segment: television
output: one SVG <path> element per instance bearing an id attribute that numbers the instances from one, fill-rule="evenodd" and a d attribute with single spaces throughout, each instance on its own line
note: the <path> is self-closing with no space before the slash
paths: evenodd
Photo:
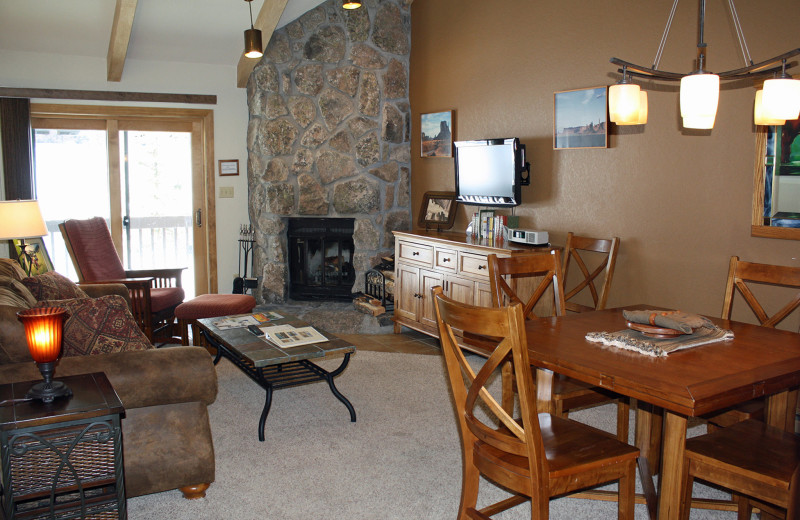
<path id="1" fill-rule="evenodd" d="M 530 165 L 526 162 L 525 145 L 521 144 L 518 138 L 500 138 L 465 141 L 454 142 L 454 151 L 456 198 L 458 202 L 465 204 L 489 206 L 518 206 L 521 202 L 521 186 L 529 184 Z M 523 171 L 527 173 L 523 178 Z"/>

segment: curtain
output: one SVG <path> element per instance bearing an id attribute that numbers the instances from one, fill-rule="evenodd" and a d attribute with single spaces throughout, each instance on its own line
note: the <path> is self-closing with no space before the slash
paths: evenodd
<path id="1" fill-rule="evenodd" d="M 30 119 L 30 100 L 26 98 L 0 98 L 0 135 L 2 146 L 4 186 L 6 200 L 23 199 L 35 199 L 32 161 L 32 145 Z"/>

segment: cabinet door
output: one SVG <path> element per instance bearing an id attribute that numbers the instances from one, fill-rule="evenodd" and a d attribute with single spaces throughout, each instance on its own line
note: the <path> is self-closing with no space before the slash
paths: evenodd
<path id="1" fill-rule="evenodd" d="M 419 307 L 420 269 L 402 264 L 397 264 L 396 270 L 395 291 L 395 314 L 400 317 L 406 318 L 413 321 L 417 321 L 418 311 Z"/>
<path id="2" fill-rule="evenodd" d="M 474 305 L 475 281 L 453 276 L 448 276 L 446 279 L 446 294 L 451 298 L 459 302 Z"/>
<path id="3" fill-rule="evenodd" d="M 432 288 L 438 285 L 443 285 L 443 275 L 437 272 L 425 270 L 420 270 L 420 294 L 419 303 L 420 301 L 418 320 L 420 324 L 432 327 L 436 330 L 437 326 L 435 314 L 434 303 L 432 293 Z"/>
<path id="4" fill-rule="evenodd" d="M 489 283 L 479 282 L 475 282 L 475 298 L 474 305 L 485 307 L 492 307 L 493 305 L 491 292 L 491 288 Z"/>

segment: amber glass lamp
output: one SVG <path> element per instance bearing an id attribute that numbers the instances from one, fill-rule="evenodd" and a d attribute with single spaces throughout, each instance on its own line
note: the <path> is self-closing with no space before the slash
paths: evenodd
<path id="1" fill-rule="evenodd" d="M 25 397 L 48 403 L 53 402 L 56 397 L 68 397 L 72 395 L 72 391 L 62 381 L 53 381 L 55 362 L 61 353 L 63 323 L 66 316 L 66 310 L 59 307 L 45 307 L 30 309 L 18 312 L 17 317 L 23 323 L 29 350 L 45 381 L 34 384 Z"/>

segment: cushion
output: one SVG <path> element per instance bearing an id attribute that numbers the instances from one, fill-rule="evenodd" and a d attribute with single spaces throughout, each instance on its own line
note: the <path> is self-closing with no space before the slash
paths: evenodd
<path id="1" fill-rule="evenodd" d="M 25 272 L 16 260 L 4 258 L 0 258 L 0 276 L 7 276 L 15 279 L 19 281 L 26 277 Z"/>
<path id="2" fill-rule="evenodd" d="M 96 298 L 82 298 L 63 300 L 40 301 L 36 307 L 56 306 L 66 308 L 70 316 L 64 324 L 62 356 L 90 355 L 149 349 L 154 348 L 136 323 L 128 308 L 125 299 L 118 295 L 108 295 Z"/>
<path id="3" fill-rule="evenodd" d="M 82 274 L 81 280 L 90 281 L 118 280 L 126 277 L 124 268 L 114 247 L 110 232 L 105 220 L 99 216 L 84 220 L 68 219 L 63 225 L 70 242 L 75 261 L 80 267 Z"/>
<path id="4" fill-rule="evenodd" d="M 175 317 L 182 319 L 196 319 L 248 313 L 255 307 L 256 301 L 254 297 L 250 295 L 234 294 L 204 294 L 181 304 L 175 310 Z"/>
<path id="5" fill-rule="evenodd" d="M 23 283 L 12 277 L 8 276 L 0 276 L 0 305 L 27 308 L 33 307 L 36 303 L 36 299 L 27 287 Z"/>
<path id="6" fill-rule="evenodd" d="M 89 296 L 73 282 L 55 271 L 51 271 L 37 276 L 23 278 L 22 282 L 31 292 L 37 301 L 48 300 L 62 300 L 78 298 L 86 298 Z"/>

